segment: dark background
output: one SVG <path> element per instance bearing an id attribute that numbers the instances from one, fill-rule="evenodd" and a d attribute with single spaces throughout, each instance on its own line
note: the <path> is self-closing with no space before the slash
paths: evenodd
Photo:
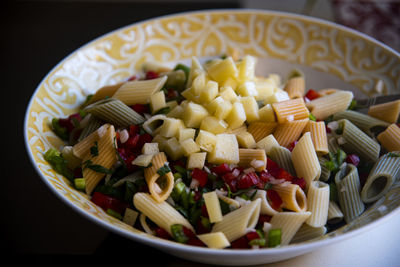
<path id="1" fill-rule="evenodd" d="M 56 197 L 40 179 L 26 153 L 23 134 L 25 110 L 34 91 L 46 74 L 60 61 L 81 46 L 99 36 L 126 25 L 152 17 L 190 10 L 239 7 L 234 2 L 216 3 L 211 2 L 179 3 L 110 3 L 102 2 L 98 3 L 64 2 L 9 1 L 1 6 L 1 39 L 2 91 L 5 95 L 1 104 L 5 122 L 2 126 L 3 138 L 3 167 L 6 171 L 6 175 L 2 177 L 1 190 L 1 251 L 14 260 L 27 260 L 31 263 L 59 263 L 60 261 L 75 264 L 89 259 L 87 255 L 94 255 L 89 262 L 107 262 L 117 264 L 119 260 L 130 260 L 134 262 L 141 258 L 146 258 L 146 264 L 166 265 L 180 260 L 171 256 L 111 233 L 79 215 Z"/>

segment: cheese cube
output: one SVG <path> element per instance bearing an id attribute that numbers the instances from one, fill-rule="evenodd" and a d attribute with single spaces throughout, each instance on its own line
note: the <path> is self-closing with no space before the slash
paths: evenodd
<path id="1" fill-rule="evenodd" d="M 239 162 L 239 148 L 237 140 L 235 134 L 217 134 L 216 137 L 216 143 L 213 151 L 209 155 L 208 161 L 211 163 L 220 164 L 224 163 L 231 164 L 235 164 Z"/>
<path id="2" fill-rule="evenodd" d="M 170 137 L 177 136 L 181 128 L 184 128 L 184 124 L 183 124 L 182 120 L 173 118 L 166 118 L 164 121 L 164 122 L 160 128 L 158 134 L 165 137 Z"/>
<path id="3" fill-rule="evenodd" d="M 196 168 L 202 169 L 204 166 L 207 152 L 199 152 L 197 153 L 190 154 L 187 163 L 187 169 L 192 169 L 192 170 Z"/>
<path id="4" fill-rule="evenodd" d="M 237 134 L 236 135 L 239 146 L 245 148 L 254 148 L 256 147 L 256 143 L 254 138 L 253 135 L 246 131 L 245 132 L 241 132 Z"/>
<path id="5" fill-rule="evenodd" d="M 238 74 L 238 71 L 235 63 L 232 58 L 233 57 L 228 57 L 223 60 L 212 65 L 207 69 L 209 75 L 212 79 L 221 84 L 230 77 L 232 78 L 236 78 Z"/>
<path id="6" fill-rule="evenodd" d="M 191 102 L 189 102 L 185 107 L 181 116 L 184 122 L 187 127 L 196 128 L 200 126 L 201 122 L 205 117 L 209 115 L 208 111 L 202 106 L 198 104 Z"/>
<path id="7" fill-rule="evenodd" d="M 163 91 L 158 91 L 160 92 L 155 93 L 150 96 L 150 106 L 152 114 L 153 114 L 162 108 L 166 107 L 165 95 Z"/>
<path id="8" fill-rule="evenodd" d="M 160 135 L 155 135 L 152 141 L 152 142 L 157 143 L 160 150 L 164 150 L 165 144 L 168 140 L 169 139 Z"/>
<path id="9" fill-rule="evenodd" d="M 166 115 L 168 116 L 166 117 L 176 118 L 180 118 L 183 112 L 183 107 L 180 105 L 178 105 L 176 106 L 169 111 Z"/>
<path id="10" fill-rule="evenodd" d="M 267 79 L 260 79 L 255 81 L 255 87 L 258 93 L 257 97 L 256 95 L 255 97 L 257 101 L 262 100 L 264 100 L 270 96 L 274 93 L 274 84 L 271 80 Z"/>
<path id="11" fill-rule="evenodd" d="M 191 89 L 194 95 L 198 96 L 201 92 L 205 86 L 208 79 L 207 78 L 205 73 L 204 72 L 200 74 L 193 80 L 192 84 Z"/>
<path id="12" fill-rule="evenodd" d="M 202 151 L 211 152 L 213 151 L 217 140 L 216 136 L 210 132 L 204 131 L 205 130 L 200 130 L 198 135 L 197 136 L 195 141 L 199 146 Z"/>
<path id="13" fill-rule="evenodd" d="M 199 146 L 194 140 L 190 138 L 191 139 L 186 139 L 182 141 L 180 141 L 180 144 L 182 148 L 183 153 L 185 156 L 189 156 L 189 155 L 200 151 L 200 147 Z"/>
<path id="14" fill-rule="evenodd" d="M 238 97 L 233 88 L 234 87 L 229 86 L 225 86 L 220 88 L 220 92 L 219 95 L 225 100 L 229 101 L 233 103 L 238 101 Z"/>
<path id="15" fill-rule="evenodd" d="M 200 127 L 201 130 L 203 130 L 216 134 L 222 133 L 226 131 L 228 127 L 228 124 L 223 120 L 217 118 L 213 116 L 206 116 L 202 121 Z"/>
<path id="16" fill-rule="evenodd" d="M 252 56 L 248 55 L 247 55 L 237 64 L 238 68 L 238 80 L 243 82 L 246 81 L 250 80 L 254 80 L 255 76 L 256 58 Z"/>
<path id="17" fill-rule="evenodd" d="M 217 105 L 214 115 L 216 115 L 214 116 L 220 119 L 224 119 L 228 116 L 231 111 L 233 107 L 233 106 L 230 101 L 224 100 L 223 102 L 219 103 L 218 107 Z"/>
<path id="18" fill-rule="evenodd" d="M 191 138 L 192 139 L 194 139 L 195 135 L 195 129 L 191 128 L 181 128 L 179 131 L 178 136 L 178 140 L 181 141 Z"/>
<path id="19" fill-rule="evenodd" d="M 259 118 L 260 121 L 269 122 L 275 122 L 276 120 L 275 113 L 271 105 L 272 104 L 268 104 L 260 108 L 258 112 Z"/>
<path id="20" fill-rule="evenodd" d="M 221 84 L 219 85 L 222 87 L 230 87 L 234 90 L 236 90 L 237 86 L 238 86 L 238 82 L 236 81 L 237 80 L 231 77 L 229 77 Z"/>
<path id="21" fill-rule="evenodd" d="M 142 154 L 148 154 L 153 155 L 159 153 L 159 147 L 158 143 L 154 142 L 155 143 L 145 143 L 143 146 L 142 150 Z"/>
<path id="22" fill-rule="evenodd" d="M 280 90 L 282 91 L 278 91 L 273 94 L 265 99 L 264 101 L 264 105 L 289 100 L 290 98 L 286 91 Z"/>
<path id="23" fill-rule="evenodd" d="M 209 113 L 211 114 L 215 114 L 216 110 L 217 109 L 219 105 L 223 104 L 224 100 L 221 96 L 219 96 L 217 97 L 210 102 L 211 103 L 206 104 L 206 107 Z"/>
<path id="24" fill-rule="evenodd" d="M 183 150 L 180 144 L 176 138 L 174 137 L 173 137 L 169 139 L 164 143 L 164 147 L 163 149 L 172 160 L 177 160 L 183 156 Z"/>
<path id="25" fill-rule="evenodd" d="M 153 155 L 149 154 L 143 154 L 138 156 L 132 161 L 132 165 L 136 165 L 138 166 L 145 167 L 149 166 L 153 157 Z"/>
<path id="26" fill-rule="evenodd" d="M 207 83 L 201 91 L 199 96 L 198 101 L 200 103 L 208 103 L 214 99 L 218 94 L 218 83 L 214 81 L 208 81 Z"/>
<path id="27" fill-rule="evenodd" d="M 170 101 L 166 102 L 166 106 L 170 108 L 170 110 L 174 109 L 177 105 L 178 107 L 178 102 L 175 100 Z"/>
<path id="28" fill-rule="evenodd" d="M 237 90 L 236 90 L 238 94 L 239 94 L 242 96 L 256 96 L 258 95 L 258 91 L 256 90 L 255 83 L 252 81 L 247 81 L 238 86 Z"/>
<path id="29" fill-rule="evenodd" d="M 181 92 L 181 95 L 186 99 L 190 101 L 197 102 L 198 98 L 198 95 L 197 97 L 195 90 L 194 92 L 194 87 L 191 87 Z"/>
<path id="30" fill-rule="evenodd" d="M 247 122 L 250 122 L 255 121 L 259 119 L 258 109 L 258 105 L 257 102 L 254 97 L 250 96 L 246 96 L 248 97 L 241 97 L 240 101 L 241 102 L 245 111 L 246 117 Z"/>
<path id="31" fill-rule="evenodd" d="M 233 129 L 240 127 L 245 121 L 246 119 L 246 114 L 243 106 L 242 103 L 238 102 L 234 103 L 231 111 L 227 117 L 225 119 L 226 122 L 228 123 L 230 128 Z"/>

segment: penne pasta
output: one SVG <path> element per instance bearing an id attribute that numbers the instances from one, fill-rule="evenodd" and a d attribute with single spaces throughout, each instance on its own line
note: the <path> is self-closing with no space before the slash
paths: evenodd
<path id="1" fill-rule="evenodd" d="M 385 150 L 389 152 L 394 151 L 399 151 L 400 149 L 400 127 L 395 124 L 391 124 L 384 132 L 380 133 L 377 137 L 377 139 L 380 143 L 385 149 Z"/>
<path id="2" fill-rule="evenodd" d="M 273 147 L 280 147 L 279 143 L 276 141 L 275 137 L 271 134 L 262 139 L 258 142 L 256 143 L 256 147 L 264 150 L 269 157 L 270 153 L 270 152 Z"/>
<path id="3" fill-rule="evenodd" d="M 272 188 L 274 190 L 278 193 L 283 202 L 283 208 L 293 211 L 298 212 L 303 212 L 307 210 L 307 200 L 306 196 L 304 192 L 299 186 L 299 185 L 288 183 L 283 183 L 281 184 L 273 185 Z"/>
<path id="4" fill-rule="evenodd" d="M 284 101 L 273 103 L 272 106 L 275 112 L 278 123 L 285 123 L 289 121 L 307 119 L 309 118 L 309 111 L 305 105 L 303 98 L 295 98 L 297 99 L 292 99 Z"/>
<path id="5" fill-rule="evenodd" d="M 272 229 L 281 229 L 282 234 L 281 239 L 281 245 L 288 245 L 299 229 L 312 213 L 308 212 L 279 212 L 272 216 L 270 223 L 272 225 Z"/>
<path id="6" fill-rule="evenodd" d="M 116 92 L 112 96 L 112 98 L 117 99 L 129 106 L 136 104 L 145 104 L 149 103 L 149 101 L 152 95 L 161 90 L 167 80 L 167 75 L 159 78 L 147 80 L 139 80 L 129 81 L 120 86 Z"/>
<path id="7" fill-rule="evenodd" d="M 255 199 L 251 203 L 229 213 L 223 216 L 222 221 L 215 223 L 212 229 L 212 233 L 219 232 L 223 232 L 229 242 L 231 242 L 237 239 L 245 234 L 251 230 L 256 226 L 260 212 L 261 200 L 259 199 Z"/>
<path id="8" fill-rule="evenodd" d="M 108 85 L 101 88 L 97 90 L 95 94 L 91 97 L 88 103 L 89 104 L 91 104 L 103 99 L 112 97 L 115 93 L 124 83 L 125 82 L 121 82 L 114 85 Z"/>
<path id="9" fill-rule="evenodd" d="M 86 115 L 89 116 L 90 116 L 85 127 L 83 129 L 80 135 L 79 134 L 78 142 L 82 141 L 85 138 L 102 126 L 104 123 L 103 121 L 90 114 Z"/>
<path id="10" fill-rule="evenodd" d="M 346 119 L 338 120 L 339 128 L 336 132 L 338 137 L 337 139 L 339 144 L 343 147 L 344 151 L 348 153 L 353 153 L 358 155 L 367 161 L 375 162 L 379 158 L 380 148 L 379 144 L 348 120 Z"/>
<path id="11" fill-rule="evenodd" d="M 340 169 L 337 173 L 335 177 L 335 182 L 337 189 L 340 207 L 344 215 L 344 220 L 348 223 L 355 219 L 357 217 L 364 211 L 365 207 L 361 199 L 360 194 L 360 183 L 357 169 L 354 165 L 350 164 L 344 163 Z"/>
<path id="12" fill-rule="evenodd" d="M 172 235 L 171 226 L 175 224 L 180 224 L 193 231 L 194 233 L 194 230 L 190 223 L 174 208 L 169 204 L 165 201 L 160 203 L 155 200 L 150 194 L 146 193 L 137 193 L 134 195 L 133 202 L 135 207 L 157 225 Z"/>
<path id="13" fill-rule="evenodd" d="M 400 178 L 400 152 L 393 152 L 390 154 L 386 154 L 381 157 L 374 165 L 362 189 L 361 194 L 362 201 L 365 203 L 370 203 L 375 201 L 381 198 L 390 188 L 396 180 Z"/>
<path id="14" fill-rule="evenodd" d="M 302 99 L 305 93 L 305 80 L 303 76 L 299 76 L 301 77 L 294 77 L 290 79 L 289 79 L 284 88 L 284 89 L 288 94 L 291 99 L 296 98 Z"/>
<path id="15" fill-rule="evenodd" d="M 230 243 L 224 234 L 225 233 L 220 232 L 216 232 L 214 233 L 209 233 L 205 234 L 197 235 L 198 238 L 210 248 L 221 249 L 225 248 L 230 246 Z"/>
<path id="16" fill-rule="evenodd" d="M 319 157 L 318 160 L 320 164 L 321 168 L 321 174 L 319 180 L 323 181 L 324 182 L 328 181 L 330 177 L 331 173 L 331 171 L 327 168 L 326 164 L 329 160 L 323 157 Z"/>
<path id="17" fill-rule="evenodd" d="M 329 116 L 342 111 L 346 110 L 350 104 L 353 97 L 353 93 L 349 91 L 338 91 L 331 94 L 328 94 L 321 97 L 315 99 L 311 101 L 306 104 L 307 107 L 314 116 L 319 120 L 324 120 Z"/>
<path id="18" fill-rule="evenodd" d="M 312 212 L 310 216 L 305 223 L 312 227 L 322 227 L 326 224 L 328 216 L 329 200 L 330 192 L 329 185 L 323 182 L 319 181 L 312 181 L 307 192 L 307 203 L 308 211 Z"/>
<path id="19" fill-rule="evenodd" d="M 271 216 L 277 213 L 278 211 L 271 207 L 271 206 L 267 197 L 266 192 L 265 190 L 260 190 L 256 189 L 256 192 L 253 199 L 261 199 L 260 214 L 267 215 Z"/>
<path id="20" fill-rule="evenodd" d="M 240 148 L 239 151 L 239 160 L 238 164 L 239 166 L 248 167 L 252 167 L 257 171 L 261 171 L 266 169 L 267 159 L 265 151 L 262 149 L 246 149 Z"/>
<path id="21" fill-rule="evenodd" d="M 124 127 L 134 124 L 138 124 L 142 123 L 146 120 L 139 114 L 125 104 L 119 100 L 111 98 L 109 98 L 97 102 L 90 105 L 85 108 L 86 111 L 92 114 L 100 119 L 105 121 L 109 123 Z"/>
<path id="22" fill-rule="evenodd" d="M 376 105 L 370 107 L 368 111 L 368 115 L 387 122 L 390 123 L 395 123 L 398 121 L 400 112 L 400 100 L 390 102 Z"/>
<path id="23" fill-rule="evenodd" d="M 223 216 L 222 215 L 221 209 L 218 197 L 215 191 L 211 191 L 213 192 L 210 192 L 203 194 L 203 196 L 205 203 L 206 207 L 209 217 L 211 223 L 215 223 L 221 221 L 222 221 Z"/>
<path id="24" fill-rule="evenodd" d="M 76 144 L 74 145 L 72 150 L 74 155 L 78 158 L 82 159 L 88 155 L 91 147 L 101 138 L 107 133 L 107 129 L 112 125 L 109 124 L 105 124 L 99 128 L 94 132 L 93 132 L 82 140 Z"/>
<path id="25" fill-rule="evenodd" d="M 299 141 L 294 148 L 292 152 L 292 161 L 298 177 L 303 177 L 307 184 L 307 188 L 309 187 L 312 181 L 319 179 L 321 172 L 321 167 L 317 156 L 312 142 L 310 133 L 308 132 L 301 137 Z"/>
<path id="26" fill-rule="evenodd" d="M 309 120 L 308 118 L 306 119 L 294 121 L 291 121 L 281 124 L 280 123 L 273 134 L 279 144 L 284 147 L 287 147 L 295 141 L 297 141 L 302 133 L 304 128 L 307 124 Z"/>
<path id="27" fill-rule="evenodd" d="M 98 139 L 97 143 L 91 144 L 97 147 L 97 154 L 87 153 L 83 160 L 83 164 L 82 173 L 85 180 L 85 192 L 90 195 L 99 182 L 104 178 L 106 173 L 102 170 L 109 170 L 115 163 L 117 159 L 116 155 L 115 132 L 114 126 L 108 125 L 103 136 Z"/>
<path id="28" fill-rule="evenodd" d="M 256 142 L 258 142 L 264 138 L 265 137 L 274 132 L 278 125 L 276 122 L 251 122 L 247 128 L 247 131 L 253 136 Z"/>
<path id="29" fill-rule="evenodd" d="M 318 227 L 312 227 L 304 223 L 296 233 L 294 237 L 292 239 L 290 243 L 298 243 L 308 241 L 322 236 L 326 234 L 327 230 L 328 229 L 324 226 Z"/>
<path id="30" fill-rule="evenodd" d="M 278 146 L 274 146 L 276 147 L 272 147 L 269 153 L 270 158 L 275 162 L 282 168 L 289 172 L 291 175 L 296 176 L 296 172 L 293 165 L 291 152 L 286 148 L 284 147 Z"/>
<path id="31" fill-rule="evenodd" d="M 329 224 L 335 224 L 340 222 L 343 220 L 344 216 L 340 208 L 337 204 L 336 202 L 332 201 L 329 202 L 328 213 L 328 217 L 327 219 Z"/>
<path id="32" fill-rule="evenodd" d="M 329 151 L 328 147 L 328 143 L 325 124 L 323 121 L 318 122 L 312 121 L 310 120 L 303 130 L 303 132 L 310 132 L 312 141 L 313 141 L 314 147 L 316 152 L 319 156 L 327 154 Z"/>

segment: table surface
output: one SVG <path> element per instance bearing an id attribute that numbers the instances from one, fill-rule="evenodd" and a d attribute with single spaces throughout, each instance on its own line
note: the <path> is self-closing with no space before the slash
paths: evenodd
<path id="1" fill-rule="evenodd" d="M 37 85 L 53 66 L 80 46 L 101 35 L 115 29 L 147 18 L 189 10 L 238 7 L 238 3 L 187 3 L 183 2 L 158 4 L 158 8 L 154 10 L 154 3 L 88 3 L 66 2 L 56 3 L 32 2 L 8 2 L 4 5 L 2 18 L 3 32 L 1 47 L 3 65 L 5 102 L 2 106 L 6 119 L 5 147 L 6 161 L 6 176 L 3 180 L 1 198 L 3 205 L 1 249 L 11 255 L 21 255 L 14 260 L 27 259 L 32 262 L 48 263 L 65 262 L 75 263 L 90 259 L 91 263 L 102 262 L 117 263 L 121 260 L 135 261 L 139 258 L 146 258 L 146 262 L 167 266 L 206 266 L 183 260 L 111 233 L 77 214 L 52 194 L 42 182 L 27 157 L 23 140 L 23 120 L 28 102 Z M 400 236 L 399 232 L 400 214 L 375 229 L 365 234 L 293 259 L 274 264 L 278 266 L 399 266 L 397 253 L 400 249 Z"/>

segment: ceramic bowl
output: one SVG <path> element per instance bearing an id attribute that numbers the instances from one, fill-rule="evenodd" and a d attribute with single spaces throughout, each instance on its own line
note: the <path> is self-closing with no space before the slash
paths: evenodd
<path id="1" fill-rule="evenodd" d="M 86 95 L 105 85 L 115 83 L 132 75 L 141 63 L 150 60 L 162 61 L 172 65 L 178 62 L 190 62 L 191 57 L 205 58 L 239 51 L 242 55 L 251 54 L 259 58 L 257 74 L 279 73 L 284 78 L 291 69 L 298 68 L 305 73 L 307 88 L 319 89 L 332 88 L 352 90 L 356 97 L 370 96 L 378 93 L 385 94 L 399 92 L 400 84 L 400 55 L 385 45 L 365 35 L 344 27 L 318 19 L 292 14 L 268 11 L 240 10 L 217 10 L 183 13 L 156 18 L 127 26 L 100 37 L 77 50 L 54 67 L 38 86 L 27 108 L 24 129 L 26 146 L 30 158 L 40 177 L 52 192 L 84 217 L 111 231 L 136 241 L 141 242 L 179 257 L 199 262 L 229 265 L 247 265 L 273 262 L 291 258 L 363 233 L 376 226 L 400 211 L 400 183 L 395 184 L 389 192 L 357 219 L 341 228 L 322 237 L 308 242 L 277 248 L 254 250 L 219 250 L 187 246 L 153 237 L 139 231 L 106 214 L 103 210 L 91 202 L 85 194 L 77 191 L 61 176 L 55 173 L 43 157 L 43 152 L 51 147 L 60 148 L 63 142 L 52 133 L 48 122 L 54 117 L 64 117 L 75 111 L 84 100 Z M 376 83 L 380 83 L 380 91 L 376 91 Z"/>

